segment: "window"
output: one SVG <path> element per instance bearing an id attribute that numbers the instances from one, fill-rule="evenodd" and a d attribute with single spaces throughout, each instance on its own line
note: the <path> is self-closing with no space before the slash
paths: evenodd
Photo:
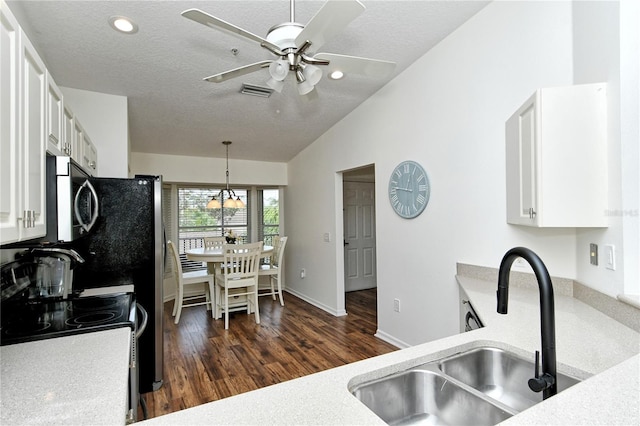
<path id="1" fill-rule="evenodd" d="M 249 240 L 246 236 L 250 235 L 249 218 L 251 207 L 249 203 L 249 190 L 233 188 L 235 192 L 245 204 L 246 208 L 238 209 L 234 208 L 206 209 L 206 205 L 212 196 L 219 194 L 220 188 L 194 187 L 178 186 L 178 248 L 183 266 L 185 271 L 205 268 L 200 262 L 189 262 L 184 254 L 187 249 L 203 246 L 203 237 L 226 235 L 231 229 L 243 243 Z"/>
<path id="2" fill-rule="evenodd" d="M 263 189 L 258 191 L 259 214 L 260 226 L 258 233 L 259 233 L 259 240 L 263 240 L 265 245 L 273 245 L 272 242 L 274 236 L 278 236 L 280 231 L 279 210 L 279 189 Z"/>

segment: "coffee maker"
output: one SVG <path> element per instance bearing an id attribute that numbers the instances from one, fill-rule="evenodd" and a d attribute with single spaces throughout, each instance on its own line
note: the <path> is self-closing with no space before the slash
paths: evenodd
<path id="1" fill-rule="evenodd" d="M 32 283 L 29 294 L 30 299 L 36 298 L 40 299 L 55 298 L 59 298 L 66 299 L 73 291 L 73 267 L 78 263 L 83 263 L 84 259 L 73 249 L 51 248 L 39 248 L 31 251 L 33 257 L 34 269 L 32 279 Z"/>

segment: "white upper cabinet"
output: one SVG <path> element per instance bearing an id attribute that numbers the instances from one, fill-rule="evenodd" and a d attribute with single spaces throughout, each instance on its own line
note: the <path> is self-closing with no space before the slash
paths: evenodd
<path id="1" fill-rule="evenodd" d="M 75 155 L 74 150 L 75 145 L 74 118 L 73 112 L 64 104 L 63 114 L 62 145 L 62 150 L 64 155 L 73 157 Z"/>
<path id="2" fill-rule="evenodd" d="M 29 239 L 46 235 L 46 191 L 45 180 L 46 132 L 45 128 L 46 118 L 46 67 L 27 38 L 21 31 L 21 48 L 20 52 L 22 83 L 20 84 L 22 104 L 22 156 L 20 162 L 22 169 L 23 221 L 21 239 Z"/>
<path id="3" fill-rule="evenodd" d="M 540 227 L 608 227 L 606 214 L 608 198 L 607 136 L 606 83 L 539 89 L 506 121 L 506 164 L 507 222 L 513 224 Z"/>
<path id="4" fill-rule="evenodd" d="M 70 108 L 64 104 L 64 97 L 38 54 L 4 1 L 0 0 L 0 49 L 2 56 L 0 63 L 0 168 L 0 245 L 38 238 L 46 235 L 46 150 L 55 155 L 70 155 L 93 175 L 97 166 L 97 150 L 74 116 Z"/>
<path id="5" fill-rule="evenodd" d="M 46 234 L 46 196 L 45 175 L 47 99 L 46 69 L 42 61 L 4 2 L 0 10 L 2 55 L 0 80 L 2 90 L 0 114 L 1 129 L 0 162 L 2 194 L 0 198 L 0 243 L 3 244 L 41 237 Z"/>
<path id="6" fill-rule="evenodd" d="M 95 176 L 97 168 L 97 150 L 95 146 L 85 131 L 82 134 L 82 160 L 81 165 L 87 172 L 93 176 Z"/>
<path id="7" fill-rule="evenodd" d="M 19 122 L 20 118 L 18 108 L 19 86 L 19 27 L 17 22 L 4 3 L 0 3 L 0 49 L 2 56 L 0 63 L 0 114 L 0 243 L 17 241 L 20 235 L 20 231 L 18 218 L 21 217 L 20 206 L 21 200 L 18 193 L 20 184 L 19 152 L 20 148 L 19 139 Z"/>
<path id="8" fill-rule="evenodd" d="M 67 155 L 64 150 L 63 131 L 63 99 L 62 94 L 51 75 L 47 73 L 47 132 L 47 150 L 54 155 Z"/>

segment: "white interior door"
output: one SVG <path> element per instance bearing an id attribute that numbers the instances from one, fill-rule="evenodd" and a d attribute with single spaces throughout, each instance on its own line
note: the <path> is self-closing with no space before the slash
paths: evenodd
<path id="1" fill-rule="evenodd" d="M 351 291 L 367 289 L 376 287 L 376 257 L 375 250 L 376 246 L 375 229 L 375 184 L 368 182 L 351 182 L 345 181 L 343 189 L 344 223 L 345 291 Z"/>

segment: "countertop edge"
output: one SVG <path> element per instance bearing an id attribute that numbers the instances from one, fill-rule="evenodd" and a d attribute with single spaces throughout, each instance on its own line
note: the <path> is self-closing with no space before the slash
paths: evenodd
<path id="1" fill-rule="evenodd" d="M 0 347 L 1 369 L 1 379 L 0 424 L 95 425 L 125 424 L 128 403 L 127 398 L 131 336 L 131 328 L 124 327 L 115 329 L 4 346 Z M 34 366 L 48 366 L 56 368 L 34 368 Z"/>

